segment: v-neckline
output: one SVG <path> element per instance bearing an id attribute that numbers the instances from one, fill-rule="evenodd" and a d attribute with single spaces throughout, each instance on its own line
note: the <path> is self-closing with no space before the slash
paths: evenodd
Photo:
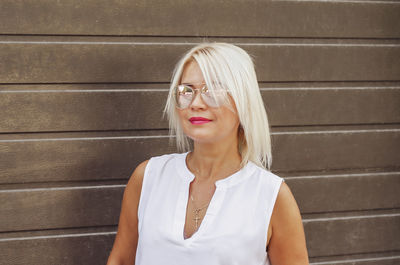
<path id="1" fill-rule="evenodd" d="M 189 152 L 181 154 L 177 162 L 177 170 L 183 181 L 182 180 L 175 212 L 174 233 L 176 236 L 177 240 L 181 241 L 186 246 L 190 244 L 204 233 L 212 222 L 220 209 L 228 187 L 235 184 L 243 178 L 239 175 L 247 168 L 251 162 L 250 162 L 239 170 L 227 177 L 219 180 L 215 182 L 216 188 L 207 208 L 204 216 L 196 232 L 195 232 L 189 237 L 185 239 L 184 232 L 186 222 L 187 208 L 189 199 L 189 193 L 190 183 L 194 180 L 195 176 L 189 169 L 186 162 L 186 159 Z"/>
<path id="2" fill-rule="evenodd" d="M 201 233 L 210 221 L 210 219 L 212 220 L 215 215 L 215 213 L 211 217 L 210 212 L 213 213 L 216 211 L 215 207 L 217 207 L 215 201 L 217 190 L 216 188 L 213 194 L 209 203 L 205 211 L 204 217 L 202 219 L 196 231 L 193 232 L 190 237 L 185 238 L 185 229 L 187 216 L 188 212 L 189 197 L 190 181 L 188 187 L 187 185 L 187 190 L 188 198 L 186 201 L 186 207 L 184 213 L 184 224 L 182 230 L 182 234 L 181 232 L 184 241 L 192 240 L 197 234 L 201 234 Z"/>

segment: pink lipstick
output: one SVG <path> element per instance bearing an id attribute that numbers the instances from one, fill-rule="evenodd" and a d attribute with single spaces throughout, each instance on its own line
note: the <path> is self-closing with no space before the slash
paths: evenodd
<path id="1" fill-rule="evenodd" d="M 192 117 L 188 120 L 193 124 L 198 125 L 207 123 L 211 121 L 211 120 L 208 119 L 203 117 Z"/>

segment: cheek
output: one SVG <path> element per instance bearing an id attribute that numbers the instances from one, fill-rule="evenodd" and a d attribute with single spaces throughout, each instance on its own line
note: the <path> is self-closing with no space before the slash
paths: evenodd
<path id="1" fill-rule="evenodd" d="M 180 123 L 181 123 L 182 126 L 183 124 L 184 119 L 185 121 L 185 116 L 186 116 L 185 114 L 185 110 L 181 110 L 177 109 L 178 118 Z"/>
<path id="2" fill-rule="evenodd" d="M 190 135 L 190 129 L 193 129 L 189 126 L 191 125 L 189 121 L 188 123 L 189 116 L 186 110 L 178 110 L 178 114 L 179 122 L 180 125 L 183 130 L 184 133 L 188 135 L 189 133 Z"/>
<path id="3" fill-rule="evenodd" d="M 222 127 L 225 129 L 232 129 L 238 127 L 239 123 L 239 119 L 238 116 L 230 111 L 226 111 L 226 112 L 220 115 L 219 114 L 220 120 L 220 127 Z"/>

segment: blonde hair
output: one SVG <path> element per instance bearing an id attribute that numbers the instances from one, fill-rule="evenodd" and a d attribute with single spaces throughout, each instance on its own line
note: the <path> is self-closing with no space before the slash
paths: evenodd
<path id="1" fill-rule="evenodd" d="M 271 150 L 271 143 L 268 119 L 259 88 L 253 62 L 249 55 L 242 49 L 234 45 L 225 43 L 203 43 L 194 47 L 183 56 L 177 64 L 173 73 L 168 97 L 164 111 L 169 120 L 170 136 L 176 136 L 176 142 L 178 150 L 184 152 L 190 150 L 189 139 L 184 133 L 180 123 L 174 98 L 174 87 L 180 83 L 183 71 L 188 62 L 195 60 L 199 66 L 203 75 L 206 84 L 210 91 L 217 89 L 215 84 L 222 84 L 227 89 L 235 104 L 240 123 L 238 134 L 239 139 L 238 149 L 242 159 L 241 166 L 245 166 L 249 160 L 257 165 L 269 169 L 272 161 Z M 226 103 L 228 97 L 226 94 Z"/>

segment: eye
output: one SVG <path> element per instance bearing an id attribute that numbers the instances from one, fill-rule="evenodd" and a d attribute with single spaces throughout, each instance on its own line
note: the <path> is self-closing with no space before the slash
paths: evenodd
<path id="1" fill-rule="evenodd" d="M 192 87 L 191 89 L 190 87 L 183 85 L 179 85 L 178 88 L 179 94 L 182 95 L 187 95 L 193 93 Z"/>

